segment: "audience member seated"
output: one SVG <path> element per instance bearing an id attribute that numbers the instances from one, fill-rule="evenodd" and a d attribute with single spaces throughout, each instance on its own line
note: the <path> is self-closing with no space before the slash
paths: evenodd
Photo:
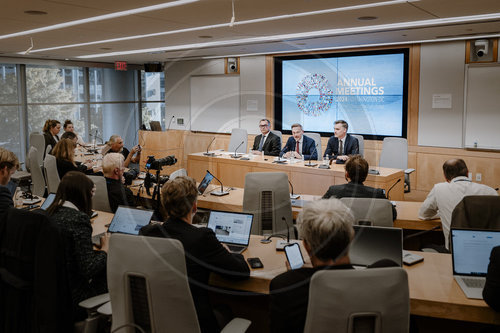
<path id="1" fill-rule="evenodd" d="M 107 188 L 110 207 L 113 213 L 115 213 L 119 205 L 130 206 L 136 206 L 136 201 L 132 192 L 130 189 L 125 187 L 123 183 L 123 175 L 125 168 L 123 155 L 118 153 L 109 153 L 104 156 L 102 163 L 103 171 L 106 180 Z"/>
<path id="2" fill-rule="evenodd" d="M 212 229 L 193 227 L 192 221 L 197 209 L 197 199 L 198 191 L 195 181 L 188 177 L 178 177 L 165 183 L 161 191 L 161 201 L 163 209 L 167 212 L 169 218 L 162 225 L 158 224 L 146 226 L 141 229 L 141 234 L 149 236 L 174 238 L 179 240 L 183 245 L 185 251 L 187 271 L 190 283 L 190 287 L 194 302 L 200 326 L 202 332 L 219 332 L 220 328 L 209 300 L 209 289 L 208 282 L 210 273 L 215 272 L 233 280 L 249 278 L 249 269 L 242 255 L 230 253 L 217 239 Z"/>
<path id="3" fill-rule="evenodd" d="M 259 123 L 259 127 L 261 134 L 255 137 L 252 149 L 254 153 L 259 153 L 264 152 L 265 155 L 274 156 L 278 156 L 280 152 L 281 148 L 281 144 L 280 137 L 276 135 L 270 131 L 270 121 L 267 119 L 261 119 Z"/>
<path id="4" fill-rule="evenodd" d="M 63 135 L 67 133 L 73 133 L 76 137 L 77 138 L 76 142 L 78 145 L 85 146 L 85 142 L 83 140 L 81 136 L 74 132 L 74 126 L 71 120 L 67 119 L 64 123 L 63 128 L 65 132 Z"/>
<path id="5" fill-rule="evenodd" d="M 139 163 L 141 155 L 141 149 L 139 145 L 134 146 L 130 152 L 124 145 L 122 137 L 118 135 L 112 135 L 107 143 L 107 145 L 104 149 L 105 153 L 119 153 L 123 155 L 124 159 L 124 165 L 127 169 L 130 163 Z"/>
<path id="6" fill-rule="evenodd" d="M 347 133 L 348 128 L 348 124 L 343 120 L 338 120 L 334 122 L 334 136 L 330 137 L 328 141 L 326 151 L 325 149 L 324 157 L 329 156 L 330 159 L 336 160 L 336 159 L 345 161 L 350 157 L 347 155 L 355 155 L 359 154 L 359 146 L 358 139 L 354 137 Z"/>
<path id="7" fill-rule="evenodd" d="M 304 247 L 311 259 L 312 267 L 305 267 L 294 270 L 290 270 L 274 278 L 270 285 L 270 298 L 271 332 L 284 332 L 288 333 L 303 332 L 305 324 L 308 304 L 310 278 L 316 271 L 327 269 L 353 269 L 348 256 L 348 247 L 354 236 L 353 224 L 354 218 L 349 208 L 337 199 L 324 199 L 309 203 L 298 216 L 298 223 L 299 233 L 303 239 Z M 398 266 L 391 260 L 382 260 L 369 267 Z"/>
<path id="8" fill-rule="evenodd" d="M 9 208 L 14 207 L 14 205 L 12 197 L 12 193 L 7 186 L 9 182 L 11 177 L 19 167 L 19 162 L 15 154 L 3 148 L 0 148 L 0 217 Z"/>
<path id="9" fill-rule="evenodd" d="M 369 167 L 368 163 L 364 158 L 359 155 L 355 155 L 348 159 L 347 163 L 345 165 L 345 177 L 348 182 L 347 184 L 337 185 L 330 186 L 326 193 L 324 194 L 323 199 L 327 199 L 331 197 L 334 197 L 339 199 L 345 197 L 368 198 L 373 198 L 386 199 L 384 190 L 363 185 L 363 183 L 366 179 Z M 397 211 L 393 205 L 393 220 L 395 220 L 397 216 Z"/>
<path id="10" fill-rule="evenodd" d="M 73 141 L 76 145 L 78 140 L 77 135 L 72 132 L 64 132 L 61 136 L 61 140 L 64 139 L 68 139 L 72 141 Z"/>
<path id="11" fill-rule="evenodd" d="M 486 303 L 492 308 L 496 311 L 500 312 L 500 246 L 495 246 L 492 250 L 490 257 L 490 262 L 488 268 L 485 285 L 483 291 L 483 297 Z"/>
<path id="12" fill-rule="evenodd" d="M 78 171 L 89 174 L 93 173 L 92 165 L 90 163 L 84 164 L 77 164 L 74 160 L 76 144 L 72 140 L 68 139 L 61 139 L 54 147 L 50 154 L 54 155 L 56 158 L 57 166 L 57 170 L 60 178 L 62 179 L 67 172 L 72 171 Z"/>
<path id="13" fill-rule="evenodd" d="M 419 217 L 423 219 L 430 219 L 440 217 L 445 240 L 445 246 L 448 250 L 448 246 L 452 212 L 457 205 L 465 196 L 476 195 L 498 195 L 494 189 L 485 185 L 471 182 L 468 178 L 468 169 L 463 159 L 450 159 L 443 164 L 443 171 L 446 182 L 435 184 L 433 188 L 423 203 L 419 211 Z"/>
<path id="14" fill-rule="evenodd" d="M 49 146 L 50 145 L 53 149 L 59 140 L 59 136 L 58 135 L 62 126 L 58 120 L 53 120 L 49 119 L 45 122 L 43 129 L 43 133 L 45 141 L 45 147 Z"/>
<path id="15" fill-rule="evenodd" d="M 92 226 L 90 220 L 92 204 L 92 197 L 95 192 L 95 185 L 89 178 L 80 172 L 70 171 L 61 180 L 54 200 L 47 210 L 49 216 L 67 235 L 69 242 L 68 256 L 69 279 L 71 290 L 74 310 L 77 315 L 75 320 L 81 320 L 86 316 L 78 306 L 79 301 L 107 292 L 106 265 L 107 237 L 101 237 L 101 251 L 94 251 L 92 241 Z"/>
<path id="16" fill-rule="evenodd" d="M 318 160 L 318 154 L 315 143 L 314 139 L 308 137 L 304 135 L 303 136 L 304 132 L 301 124 L 296 123 L 291 126 L 292 136 L 288 139 L 286 144 L 280 153 L 280 157 L 288 158 L 293 157 L 298 159 L 311 160 Z"/>

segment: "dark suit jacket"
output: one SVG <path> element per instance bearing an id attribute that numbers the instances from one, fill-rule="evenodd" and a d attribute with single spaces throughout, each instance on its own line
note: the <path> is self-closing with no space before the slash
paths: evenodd
<path id="1" fill-rule="evenodd" d="M 136 201 L 134 195 L 130 189 L 125 187 L 123 183 L 119 180 L 109 178 L 105 178 L 107 186 L 108 196 L 110 207 L 113 213 L 115 213 L 119 205 L 130 206 L 136 206 Z"/>
<path id="2" fill-rule="evenodd" d="M 344 148 L 345 155 L 354 155 L 359 154 L 359 143 L 357 139 L 348 134 L 346 136 Z M 328 141 L 326 150 L 323 156 L 329 155 L 331 158 L 336 159 L 338 155 L 343 155 L 338 153 L 339 143 L 338 138 L 332 135 Z"/>
<path id="3" fill-rule="evenodd" d="M 149 236 L 173 238 L 179 240 L 183 245 L 186 257 L 186 262 L 187 272 L 190 283 L 190 287 L 202 332 L 218 332 L 219 330 L 209 299 L 208 289 L 208 282 L 210 273 L 215 272 L 233 280 L 244 279 L 249 278 L 249 269 L 242 255 L 229 253 L 216 238 L 214 233 L 211 229 L 205 228 L 198 228 L 179 219 L 172 218 L 160 225 L 156 224 L 143 227 L 140 232 L 143 235 Z"/>
<path id="4" fill-rule="evenodd" d="M 485 286 L 483 290 L 483 297 L 486 303 L 496 311 L 500 311 L 500 246 L 498 246 L 493 248 L 491 253 L 490 260 L 487 273 Z"/>
<path id="5" fill-rule="evenodd" d="M 2 216 L 4 212 L 6 212 L 8 208 L 10 208 L 14 207 L 13 199 L 12 198 L 12 194 L 9 189 L 5 186 L 0 185 L 0 216 Z"/>
<path id="6" fill-rule="evenodd" d="M 65 174 L 70 171 L 78 171 L 82 172 L 87 173 L 87 167 L 83 164 L 74 165 L 69 161 L 61 159 L 57 159 L 56 161 L 58 174 L 61 180 Z M 90 170 L 90 174 L 91 172 L 93 170 Z"/>
<path id="7" fill-rule="evenodd" d="M 281 148 L 281 144 L 279 136 L 278 136 L 271 132 L 269 132 L 266 141 L 264 142 L 263 149 L 265 155 L 276 156 L 278 156 L 280 152 Z M 262 134 L 259 135 L 254 138 L 253 149 L 254 150 L 258 150 L 262 136 Z"/>
<path id="8" fill-rule="evenodd" d="M 57 142 L 54 138 L 50 133 L 44 133 L 45 145 L 45 149 L 49 144 L 53 149 Z"/>
<path id="9" fill-rule="evenodd" d="M 306 161 L 310 159 L 313 160 L 317 160 L 318 155 L 315 143 L 313 139 L 303 135 L 302 153 L 301 154 Z M 295 151 L 296 147 L 296 140 L 291 135 L 286 144 L 279 154 L 280 158 L 284 154 L 289 151 Z"/>
<path id="10" fill-rule="evenodd" d="M 367 198 L 375 198 L 386 199 L 386 197 L 383 189 L 374 188 L 358 183 L 351 182 L 346 184 L 330 186 L 326 193 L 324 194 L 323 199 L 327 199 L 331 197 L 334 197 L 339 199 L 344 197 Z M 394 206 L 392 206 L 393 216 L 393 220 L 395 220 L 397 216 L 397 212 Z"/>

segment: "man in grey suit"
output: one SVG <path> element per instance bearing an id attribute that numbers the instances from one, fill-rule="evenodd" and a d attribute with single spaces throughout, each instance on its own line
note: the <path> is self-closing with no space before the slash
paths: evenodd
<path id="1" fill-rule="evenodd" d="M 259 123 L 259 128 L 262 134 L 255 137 L 253 146 L 252 150 L 256 153 L 260 153 L 263 151 L 265 155 L 278 156 L 280 152 L 281 148 L 281 144 L 280 137 L 274 134 L 270 130 L 270 121 L 267 119 L 261 119 Z"/>

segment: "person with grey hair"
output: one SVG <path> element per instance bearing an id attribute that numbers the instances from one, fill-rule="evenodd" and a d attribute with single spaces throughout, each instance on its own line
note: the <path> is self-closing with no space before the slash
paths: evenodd
<path id="1" fill-rule="evenodd" d="M 124 141 L 121 136 L 117 135 L 112 135 L 108 141 L 107 145 L 104 149 L 103 154 L 112 153 L 119 153 L 123 155 L 124 159 L 124 166 L 128 168 L 131 163 L 135 164 L 139 163 L 141 155 L 141 147 L 138 145 L 134 146 L 131 151 L 124 147 Z"/>
<path id="2" fill-rule="evenodd" d="M 112 212 L 115 213 L 119 205 L 132 206 L 136 206 L 136 201 L 132 192 L 130 189 L 125 187 L 123 183 L 123 175 L 125 168 L 123 155 L 119 153 L 108 153 L 103 157 L 102 165 L 104 176 L 106 180 L 109 202 Z"/>
<path id="3" fill-rule="evenodd" d="M 274 278 L 270 285 L 270 300 L 271 332 L 303 332 L 305 324 L 308 304 L 310 278 L 315 272 L 326 269 L 353 269 L 348 256 L 348 248 L 354 236 L 353 224 L 354 218 L 349 208 L 338 199 L 323 199 L 307 204 L 299 215 L 297 222 L 300 236 L 302 237 L 304 246 L 311 260 L 312 267 L 305 267 L 294 270 L 290 270 Z M 371 265 L 370 267 L 377 267 L 395 265 L 392 261 L 384 260 Z"/>
<path id="4" fill-rule="evenodd" d="M 252 149 L 254 153 L 259 153 L 264 152 L 265 155 L 274 156 L 278 156 L 280 152 L 281 148 L 281 144 L 280 137 L 271 132 L 270 127 L 270 121 L 267 119 L 261 119 L 259 123 L 259 127 L 261 134 L 255 137 Z"/>

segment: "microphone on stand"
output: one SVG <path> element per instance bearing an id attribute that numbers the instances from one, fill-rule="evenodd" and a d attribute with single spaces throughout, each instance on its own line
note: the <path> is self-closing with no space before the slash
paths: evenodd
<path id="1" fill-rule="evenodd" d="M 311 161 L 313 154 L 311 154 L 308 161 L 308 164 L 303 164 L 308 167 L 313 167 L 317 166 L 317 163 L 311 164 Z M 315 150 L 317 154 L 317 150 L 318 144 L 316 144 L 315 149 Z"/>
<path id="2" fill-rule="evenodd" d="M 277 240 L 276 245 L 276 250 L 279 251 L 283 251 L 285 247 L 286 246 L 299 241 L 296 240 L 290 241 L 290 228 L 293 228 L 293 224 L 292 226 L 290 225 L 289 224 L 285 217 L 282 217 L 282 221 L 284 221 L 287 227 L 287 240 Z"/>
<path id="3" fill-rule="evenodd" d="M 244 141 L 242 141 L 236 148 L 234 152 L 234 155 L 231 155 L 232 158 L 238 158 L 238 157 L 236 153 L 237 149 L 243 144 L 244 144 Z"/>
<path id="4" fill-rule="evenodd" d="M 207 173 L 211 174 L 217 181 L 221 184 L 221 190 L 219 191 L 214 191 L 210 192 L 211 195 L 220 196 L 228 195 L 229 193 L 228 191 L 224 191 L 222 182 L 214 175 L 209 172 L 211 171 L 207 170 Z"/>
<path id="5" fill-rule="evenodd" d="M 209 152 L 209 148 L 215 140 L 216 139 L 215 135 L 214 137 L 211 141 L 207 147 L 207 151 L 204 153 L 203 154 L 203 155 L 208 156 L 213 156 L 216 154 L 212 152 Z"/>
<path id="6" fill-rule="evenodd" d="M 171 117 L 168 125 L 166 130 L 167 132 L 170 128 L 172 121 L 175 117 L 173 114 L 172 117 Z"/>
<path id="7" fill-rule="evenodd" d="M 386 193 L 386 198 L 389 199 L 389 193 L 401 180 L 401 178 L 399 178 L 389 189 Z"/>
<path id="8" fill-rule="evenodd" d="M 294 191 L 292 183 L 291 183 L 289 179 L 288 181 L 291 188 L 291 192 L 290 197 L 292 199 L 297 199 L 301 196 L 300 195 L 296 194 L 294 194 Z"/>

